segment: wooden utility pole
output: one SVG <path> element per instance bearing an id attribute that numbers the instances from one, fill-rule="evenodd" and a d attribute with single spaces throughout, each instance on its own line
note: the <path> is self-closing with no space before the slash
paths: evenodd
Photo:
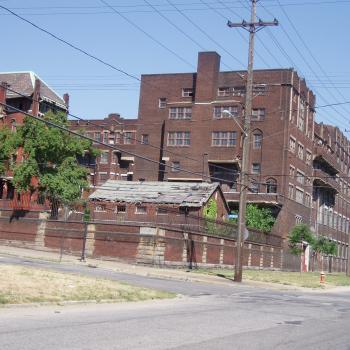
<path id="1" fill-rule="evenodd" d="M 246 200 L 249 183 L 248 172 L 249 174 L 250 148 L 250 130 L 252 110 L 253 86 L 253 73 L 254 51 L 254 37 L 256 32 L 267 26 L 274 26 L 278 25 L 278 21 L 275 19 L 271 22 L 256 21 L 256 5 L 259 0 L 251 0 L 251 18 L 250 22 L 243 21 L 240 23 L 233 23 L 229 20 L 227 24 L 230 28 L 235 27 L 243 28 L 249 32 L 249 44 L 248 67 L 246 85 L 244 124 L 243 142 L 241 174 L 241 185 L 239 203 L 238 233 L 237 242 L 236 257 L 234 281 L 238 282 L 242 282 L 243 252 L 243 248 L 244 242 L 243 238 L 246 227 L 245 223 L 246 209 Z"/>

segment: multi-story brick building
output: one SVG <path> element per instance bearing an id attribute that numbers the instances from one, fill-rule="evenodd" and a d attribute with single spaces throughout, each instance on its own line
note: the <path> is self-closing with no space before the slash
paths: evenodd
<path id="1" fill-rule="evenodd" d="M 199 54 L 197 72 L 191 73 L 143 75 L 140 94 L 138 138 L 146 134 L 150 144 L 158 146 L 158 148 L 138 144 L 136 152 L 154 160 L 159 160 L 162 164 L 157 167 L 145 160 L 138 159 L 135 165 L 135 179 L 174 181 L 220 181 L 226 198 L 232 209 L 237 209 L 240 188 L 239 172 L 241 167 L 242 145 L 242 119 L 245 94 L 246 71 L 220 72 L 220 56 L 214 52 L 203 52 Z M 339 188 L 341 167 L 347 171 L 349 163 L 342 165 L 329 153 L 319 146 L 320 142 L 329 146 L 328 133 L 332 134 L 332 142 L 345 142 L 343 136 L 334 127 L 322 127 L 314 121 L 315 96 L 307 86 L 305 81 L 292 69 L 254 70 L 254 88 L 253 109 L 251 130 L 250 183 L 248 202 L 270 207 L 278 215 L 273 231 L 285 237 L 295 223 L 304 222 L 310 224 L 316 232 L 321 232 L 317 223 L 320 219 L 318 215 L 329 192 L 334 204 L 334 197 L 341 198 Z M 345 233 L 337 236 L 344 245 L 347 240 L 348 226 Z M 341 215 L 345 215 L 344 220 L 349 220 L 342 210 Z"/>
<path id="2" fill-rule="evenodd" d="M 34 73 L 29 71 L 27 72 L 14 72 L 0 73 L 0 102 L 6 104 L 7 106 L 0 105 L 0 128 L 6 126 L 14 131 L 18 125 L 22 124 L 27 113 L 37 116 L 41 116 L 50 110 L 56 112 L 58 111 L 67 112 L 68 108 L 69 98 L 68 93 L 61 97 L 40 78 Z M 12 174 L 10 166 L 5 176 L 0 177 L 0 200 L 12 200 L 15 196 L 15 190 L 12 181 Z M 12 162 L 21 162 L 23 158 L 22 148 L 18 148 L 16 153 L 13 157 Z"/>
<path id="3" fill-rule="evenodd" d="M 106 118 L 83 121 L 70 121 L 70 128 L 75 131 L 80 130 L 84 130 L 85 135 L 95 140 L 94 147 L 98 148 L 101 152 L 97 159 L 93 159 L 87 154 L 84 158 L 80 160 L 80 163 L 86 165 L 90 170 L 90 183 L 95 186 L 102 184 L 108 179 L 117 180 L 122 180 L 133 181 L 135 158 L 134 153 L 137 142 L 148 143 L 147 139 L 143 137 L 139 141 L 136 137 L 138 124 L 136 119 L 124 119 L 118 114 L 114 113 L 108 115 Z M 107 147 L 99 142 L 107 143 Z M 119 146 L 123 151 L 119 150 Z"/>

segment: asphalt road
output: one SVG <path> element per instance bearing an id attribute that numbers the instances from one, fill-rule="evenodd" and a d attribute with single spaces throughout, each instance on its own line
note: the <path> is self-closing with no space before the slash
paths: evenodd
<path id="1" fill-rule="evenodd" d="M 350 293 L 327 293 L 291 292 L 254 288 L 246 286 L 196 283 L 166 280 L 122 274 L 100 269 L 93 269 L 82 266 L 69 266 L 23 259 L 1 257 L 0 263 L 19 263 L 99 276 L 125 281 L 134 284 L 183 293 L 183 297 L 174 300 L 152 301 L 137 303 L 115 304 L 98 304 L 0 309 L 0 350 L 83 349 L 221 349 L 282 349 L 321 349 L 350 350 Z"/>

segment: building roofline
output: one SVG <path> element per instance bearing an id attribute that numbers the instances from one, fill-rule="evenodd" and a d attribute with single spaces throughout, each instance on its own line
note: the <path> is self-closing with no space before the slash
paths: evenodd
<path id="1" fill-rule="evenodd" d="M 26 71 L 17 71 L 1 72 L 0 70 L 0 74 L 29 74 L 31 81 L 33 90 L 35 86 L 35 80 L 37 79 L 39 80 L 47 86 L 47 88 L 51 90 L 57 97 L 61 99 L 63 103 L 62 106 L 63 107 L 68 108 L 65 103 L 63 97 L 54 89 L 44 80 L 36 73 L 33 71 L 30 70 Z"/>

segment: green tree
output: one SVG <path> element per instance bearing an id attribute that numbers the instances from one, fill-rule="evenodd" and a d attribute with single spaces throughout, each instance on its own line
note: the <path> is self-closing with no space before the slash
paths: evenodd
<path id="1" fill-rule="evenodd" d="M 292 254 L 297 255 L 301 255 L 303 252 L 302 246 L 303 242 L 306 242 L 312 246 L 313 246 L 315 242 L 315 238 L 310 229 L 308 225 L 304 224 L 298 224 L 293 227 L 293 228 L 289 234 L 288 238 L 289 244 L 290 249 Z"/>
<path id="2" fill-rule="evenodd" d="M 15 153 L 16 149 L 16 138 L 9 128 L 8 127 L 4 127 L 0 129 L 0 176 L 5 174 L 7 168 L 10 163 L 12 155 Z"/>
<path id="3" fill-rule="evenodd" d="M 337 251 L 337 247 L 335 242 L 331 241 L 325 237 L 323 236 L 318 236 L 316 239 L 315 237 L 312 247 L 315 252 L 318 253 L 328 256 L 332 256 L 336 255 Z"/>
<path id="4" fill-rule="evenodd" d="M 203 209 L 203 216 L 205 220 L 206 230 L 207 228 L 208 233 L 215 234 L 216 232 L 216 223 L 215 221 L 217 217 L 217 204 L 215 200 L 214 199 L 210 199 Z"/>
<path id="5" fill-rule="evenodd" d="M 275 222 L 275 219 L 270 209 L 268 208 L 260 208 L 255 205 L 251 204 L 248 204 L 246 210 L 246 225 L 248 228 L 252 228 L 260 230 L 266 232 L 270 232 Z"/>
<path id="6" fill-rule="evenodd" d="M 39 190 L 40 194 L 45 195 L 51 202 L 56 209 L 61 204 L 67 205 L 80 198 L 82 189 L 87 188 L 88 184 L 87 177 L 87 170 L 82 166 L 78 164 L 77 157 L 83 156 L 86 151 L 93 155 L 97 155 L 98 151 L 93 148 L 91 141 L 74 136 L 63 130 L 49 126 L 44 123 L 29 117 L 26 117 L 23 125 L 17 128 L 16 135 L 16 145 L 23 147 L 24 157 L 23 162 L 19 163 L 14 166 L 14 184 L 18 192 Z M 49 112 L 42 118 L 64 127 L 68 126 L 67 116 L 63 113 L 55 113 Z M 38 183 L 33 182 L 33 179 L 37 179 Z"/>

